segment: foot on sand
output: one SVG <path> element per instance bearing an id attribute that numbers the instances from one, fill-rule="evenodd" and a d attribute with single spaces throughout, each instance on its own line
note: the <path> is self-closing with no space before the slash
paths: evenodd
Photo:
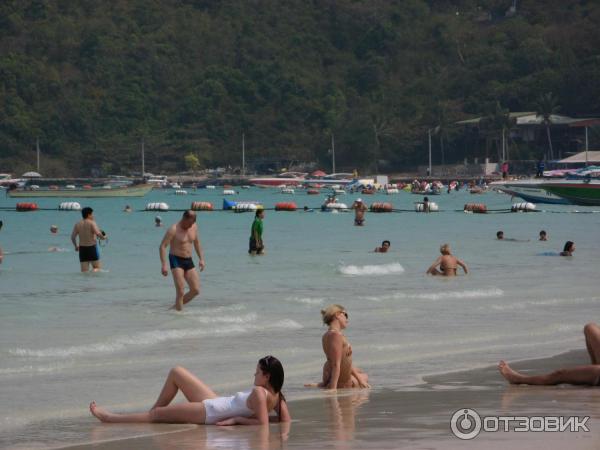
<path id="1" fill-rule="evenodd" d="M 91 402 L 89 408 L 91 413 L 102 422 L 111 422 L 111 416 L 113 415 L 103 408 L 97 406 L 95 402 L 93 402 L 95 401 Z"/>
<path id="2" fill-rule="evenodd" d="M 522 383 L 522 376 L 516 371 L 509 366 L 506 362 L 502 360 L 498 365 L 498 369 L 502 376 L 508 381 L 512 384 L 518 384 Z"/>

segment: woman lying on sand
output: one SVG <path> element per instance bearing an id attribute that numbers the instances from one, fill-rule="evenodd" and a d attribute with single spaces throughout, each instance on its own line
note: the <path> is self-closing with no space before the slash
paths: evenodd
<path id="1" fill-rule="evenodd" d="M 291 419 L 284 396 L 281 391 L 284 380 L 284 372 L 280 361 L 272 356 L 266 356 L 258 361 L 254 378 L 254 388 L 229 397 L 219 397 L 204 383 L 183 367 L 175 367 L 170 371 L 163 388 L 155 404 L 148 412 L 124 414 L 116 414 L 99 407 L 93 401 L 90 405 L 90 412 L 102 422 L 117 423 L 146 423 L 151 422 L 230 425 L 238 424 L 245 425 L 266 424 L 270 422 L 289 422 Z M 180 404 L 170 404 L 180 389 L 188 401 Z M 278 417 L 269 417 L 270 411 L 275 411 Z"/>
<path id="2" fill-rule="evenodd" d="M 306 384 L 305 387 L 318 387 L 330 389 L 343 388 L 369 388 L 368 379 L 368 375 L 363 372 L 352 364 L 352 348 L 347 339 L 341 331 L 347 327 L 348 321 L 348 314 L 345 309 L 340 305 L 334 304 L 321 311 L 323 323 L 327 325 L 328 329 L 322 337 L 322 346 L 327 359 L 323 368 L 323 376 L 322 381 L 318 383 Z"/>
<path id="3" fill-rule="evenodd" d="M 531 376 L 524 375 L 513 369 L 505 361 L 500 361 L 498 368 L 503 377 L 512 384 L 547 385 L 555 385 L 563 383 L 578 385 L 585 385 L 596 386 L 600 385 L 600 328 L 597 324 L 591 323 L 584 326 L 584 333 L 586 341 L 586 346 L 591 359 L 591 364 L 568 368 L 562 368 L 547 374 Z"/>

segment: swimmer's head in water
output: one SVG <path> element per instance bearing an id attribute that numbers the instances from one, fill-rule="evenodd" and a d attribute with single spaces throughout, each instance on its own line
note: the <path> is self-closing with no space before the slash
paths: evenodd
<path id="1" fill-rule="evenodd" d="M 58 231 L 58 227 L 55 225 L 51 225 L 50 230 L 51 233 L 56 234 Z"/>
<path id="2" fill-rule="evenodd" d="M 322 319 L 324 324 L 329 325 L 339 312 L 345 312 L 345 308 L 338 304 L 331 304 L 321 311 Z"/>
<path id="3" fill-rule="evenodd" d="M 547 236 L 547 234 L 545 230 L 541 230 L 539 233 L 539 236 L 540 240 L 546 240 Z"/>
<path id="4" fill-rule="evenodd" d="M 93 209 L 90 207 L 84 207 L 81 212 L 83 218 L 85 219 L 89 217 L 93 214 Z"/>
<path id="5" fill-rule="evenodd" d="M 0 220 L 0 231 L 2 229 L 3 225 L 3 221 Z"/>
<path id="6" fill-rule="evenodd" d="M 440 253 L 443 255 L 450 255 L 450 246 L 448 243 L 444 243 L 440 248 Z"/>
<path id="7" fill-rule="evenodd" d="M 567 241 L 564 246 L 563 251 L 564 252 L 573 252 L 575 249 L 575 245 L 573 241 Z"/>
<path id="8" fill-rule="evenodd" d="M 275 393 L 279 393 L 281 390 L 284 383 L 284 371 L 281 362 L 276 358 L 270 355 L 261 358 L 258 362 L 258 366 L 264 375 L 269 377 L 269 383 L 273 389 Z"/>
<path id="9" fill-rule="evenodd" d="M 496 233 L 497 239 L 502 239 L 504 238 L 504 234 L 503 231 L 499 231 Z"/>
<path id="10" fill-rule="evenodd" d="M 389 248 L 391 246 L 391 242 L 388 240 L 384 240 L 382 243 L 382 247 Z"/>

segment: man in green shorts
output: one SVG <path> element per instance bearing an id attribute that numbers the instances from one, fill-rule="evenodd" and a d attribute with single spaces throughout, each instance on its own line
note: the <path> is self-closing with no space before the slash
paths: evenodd
<path id="1" fill-rule="evenodd" d="M 252 255 L 260 255 L 264 254 L 264 243 L 262 239 L 263 228 L 264 210 L 262 209 L 258 209 L 255 215 L 255 219 L 253 222 L 251 229 L 251 235 L 249 241 L 249 249 L 248 253 Z"/>

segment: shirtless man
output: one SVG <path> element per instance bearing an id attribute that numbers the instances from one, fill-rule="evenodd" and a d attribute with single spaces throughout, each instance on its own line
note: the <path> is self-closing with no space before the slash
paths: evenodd
<path id="1" fill-rule="evenodd" d="M 167 247 L 170 247 L 168 258 L 176 290 L 176 297 L 174 307 L 177 311 L 182 311 L 184 303 L 186 304 L 199 294 L 200 284 L 199 276 L 195 268 L 192 258 L 192 244 L 198 256 L 200 271 L 203 271 L 205 267 L 205 261 L 203 252 L 198 235 L 195 211 L 188 210 L 183 213 L 182 219 L 178 223 L 173 225 L 167 230 L 159 248 L 162 275 L 167 277 L 168 273 L 167 258 L 166 259 Z M 184 295 L 186 281 L 189 289 Z"/>
<path id="2" fill-rule="evenodd" d="M 106 240 L 106 234 L 98 228 L 93 215 L 93 209 L 89 207 L 84 207 L 81 212 L 83 219 L 75 224 L 71 236 L 71 240 L 75 248 L 75 251 L 79 251 L 79 256 L 81 272 L 87 272 L 91 262 L 93 272 L 98 272 L 101 268 L 100 257 L 98 247 L 97 239 Z M 77 243 L 77 236 L 79 239 L 79 243 Z"/>
<path id="3" fill-rule="evenodd" d="M 452 255 L 450 250 L 450 246 L 446 243 L 440 247 L 440 252 L 442 256 L 438 257 L 434 263 L 429 268 L 426 273 L 433 275 L 452 276 L 456 276 L 458 266 L 462 267 L 466 275 L 468 273 L 468 269 L 464 262 Z"/>
<path id="4" fill-rule="evenodd" d="M 367 210 L 367 206 L 363 203 L 361 198 L 359 198 L 353 203 L 352 207 L 355 211 L 355 217 L 354 222 L 355 226 L 362 226 L 364 225 L 365 217 L 365 213 Z"/>

